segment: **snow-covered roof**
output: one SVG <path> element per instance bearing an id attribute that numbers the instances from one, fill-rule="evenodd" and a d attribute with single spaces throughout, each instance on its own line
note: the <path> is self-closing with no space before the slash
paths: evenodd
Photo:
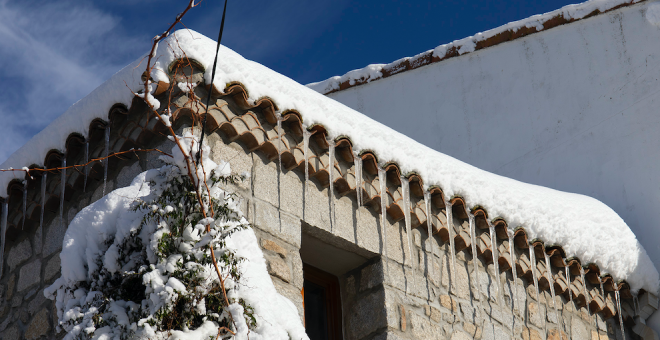
<path id="1" fill-rule="evenodd" d="M 543 14 L 535 15 L 525 19 L 508 23 L 499 27 L 448 43 L 440 45 L 435 48 L 411 57 L 405 57 L 387 64 L 372 64 L 360 69 L 353 70 L 341 76 L 334 76 L 323 81 L 307 84 L 311 88 L 320 93 L 327 94 L 363 84 L 379 79 L 384 78 L 406 71 L 496 45 L 565 24 L 584 19 L 598 14 L 605 13 L 623 7 L 646 1 L 647 0 L 590 0 L 583 3 L 568 5 L 556 10 Z"/>
<path id="2" fill-rule="evenodd" d="M 223 46 L 220 50 L 214 87 L 221 92 L 230 84 L 240 83 L 248 92 L 248 101 L 253 104 L 264 98 L 269 98 L 281 112 L 294 111 L 298 113 L 305 127 L 322 125 L 330 138 L 349 137 L 354 150 L 373 152 L 381 165 L 396 163 L 402 174 L 414 173 L 421 177 L 425 186 L 439 186 L 447 197 L 461 196 L 470 207 L 479 206 L 487 210 L 490 218 L 503 217 L 511 228 L 524 226 L 530 239 L 540 238 L 548 244 L 562 245 L 567 257 L 576 256 L 585 264 L 593 262 L 599 266 L 602 272 L 611 274 L 615 280 L 626 280 L 634 292 L 640 289 L 654 292 L 658 290 L 659 275 L 646 252 L 623 220 L 609 207 L 593 198 L 524 183 L 486 172 L 429 148 L 354 110 L 257 63 L 247 60 L 235 52 Z M 141 69 L 135 68 L 137 61 L 122 70 L 71 108 L 2 164 L 1 168 L 42 165 L 49 150 L 62 147 L 71 132 L 86 133 L 90 122 L 97 118 L 106 119 L 110 109 L 117 103 L 130 104 L 134 96 L 127 87 L 138 91 Z M 162 42 L 157 51 L 158 60 L 155 67 L 166 74 L 169 65 L 184 54 L 205 67 L 205 82 L 210 82 L 216 42 L 192 30 L 180 30 L 167 39 L 177 39 L 176 43 Z M 8 185 L 17 173 L 1 173 L 0 185 L 5 191 L 1 194 L 8 195 Z"/>

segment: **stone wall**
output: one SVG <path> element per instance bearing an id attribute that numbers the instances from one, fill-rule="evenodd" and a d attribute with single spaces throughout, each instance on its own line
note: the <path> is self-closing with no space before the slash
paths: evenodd
<path id="1" fill-rule="evenodd" d="M 65 333 L 56 331 L 57 317 L 54 302 L 44 297 L 43 290 L 60 277 L 60 253 L 67 226 L 80 210 L 102 197 L 103 187 L 98 185 L 88 192 L 65 204 L 63 224 L 57 214 L 52 212 L 46 215 L 52 217 L 44 223 L 43 231 L 40 226 L 34 232 L 24 231 L 14 240 L 6 243 L 4 274 L 0 281 L 0 340 L 24 339 L 58 339 L 63 337 Z M 155 157 L 147 157 L 151 161 L 125 163 L 120 171 L 107 182 L 107 191 L 129 185 L 133 177 L 147 168 L 147 164 L 158 163 Z"/>

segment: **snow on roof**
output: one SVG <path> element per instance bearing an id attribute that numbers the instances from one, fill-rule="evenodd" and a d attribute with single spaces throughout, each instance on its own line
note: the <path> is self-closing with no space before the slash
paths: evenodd
<path id="1" fill-rule="evenodd" d="M 224 90 L 227 84 L 239 82 L 249 91 L 249 101 L 254 102 L 265 97 L 270 98 L 282 112 L 294 110 L 299 113 L 305 126 L 310 127 L 315 124 L 323 124 L 330 138 L 349 136 L 356 151 L 372 151 L 378 158 L 381 166 L 394 161 L 403 174 L 415 173 L 422 177 L 426 186 L 438 185 L 449 198 L 459 194 L 472 207 L 478 205 L 486 209 L 491 217 L 503 217 L 510 227 L 524 226 L 530 239 L 540 238 L 548 244 L 562 245 L 567 257 L 578 256 L 583 264 L 592 262 L 598 265 L 603 273 L 610 273 L 615 280 L 627 280 L 633 292 L 642 289 L 657 293 L 659 281 L 659 274 L 647 254 L 625 222 L 611 209 L 596 199 L 524 183 L 487 172 L 431 149 L 354 110 L 257 63 L 247 60 L 235 52 L 223 46 L 220 50 L 214 87 Z M 49 149 L 62 147 L 69 133 L 87 131 L 90 122 L 96 118 L 105 118 L 113 104 L 122 103 L 128 106 L 134 96 L 126 86 L 137 89 L 141 69 L 135 68 L 137 61 L 119 72 L 89 95 L 77 103 L 2 164 L 2 168 L 42 164 Z M 192 30 L 180 30 L 167 39 L 177 39 L 177 43 L 162 42 L 157 50 L 158 60 L 155 67 L 165 73 L 172 62 L 180 58 L 183 49 L 188 58 L 196 60 L 205 68 L 205 81 L 210 82 L 216 42 Z M 0 185 L 5 191 L 13 177 L 12 173 L 1 173 Z"/>
<path id="2" fill-rule="evenodd" d="M 622 7 L 645 1 L 645 0 L 592 0 L 581 3 L 564 6 L 557 10 L 508 23 L 499 27 L 439 46 L 435 48 L 411 57 L 406 57 L 387 64 L 372 64 L 360 69 L 353 70 L 341 76 L 334 76 L 323 81 L 307 84 L 311 88 L 318 92 L 326 94 L 366 83 L 453 57 L 469 53 L 504 42 L 512 40 L 534 33 L 610 11 Z"/>

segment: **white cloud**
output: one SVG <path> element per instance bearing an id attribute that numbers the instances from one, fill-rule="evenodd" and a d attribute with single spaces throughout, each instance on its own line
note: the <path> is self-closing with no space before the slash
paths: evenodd
<path id="1" fill-rule="evenodd" d="M 120 20 L 89 5 L 81 5 L 66 1 L 54 3 L 12 2 L 0 0 L 0 85 L 4 90 L 0 97 L 0 146 L 0 162 L 4 161 L 9 155 L 68 108 L 72 104 L 87 94 L 136 56 L 137 39 L 122 36 L 122 30 L 117 30 Z"/>

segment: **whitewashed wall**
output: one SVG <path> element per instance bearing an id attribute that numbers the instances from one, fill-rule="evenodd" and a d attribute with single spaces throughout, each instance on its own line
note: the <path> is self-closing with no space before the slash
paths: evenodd
<path id="1" fill-rule="evenodd" d="M 486 170 L 522 181 L 595 197 L 612 207 L 627 222 L 656 265 L 660 269 L 660 26 L 646 15 L 648 7 L 660 7 L 660 1 L 651 1 L 628 7 L 479 51 L 335 93 L 329 96 L 435 149 Z M 660 312 L 651 317 L 654 330 L 660 331 Z"/>

